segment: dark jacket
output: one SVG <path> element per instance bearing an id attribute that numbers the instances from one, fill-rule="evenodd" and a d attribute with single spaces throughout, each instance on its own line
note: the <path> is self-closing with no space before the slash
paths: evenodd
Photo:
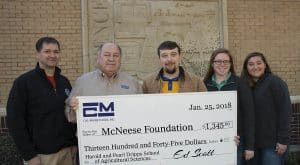
<path id="1" fill-rule="evenodd" d="M 254 143 L 255 133 L 254 126 L 255 128 L 254 111 L 254 105 L 250 87 L 248 86 L 246 82 L 242 81 L 240 78 L 233 74 L 231 74 L 231 75 L 227 81 L 227 83 L 219 90 L 222 91 L 237 91 L 237 121 L 238 119 L 237 127 L 237 131 L 238 135 L 244 137 L 245 139 L 245 149 L 248 150 L 254 150 Z M 204 82 L 206 86 L 208 91 L 218 91 L 218 89 L 214 84 L 211 79 L 208 79 L 208 80 Z"/>
<path id="2" fill-rule="evenodd" d="M 266 73 L 262 78 L 258 80 L 253 89 L 253 92 L 255 107 L 256 127 L 255 125 L 256 133 L 256 141 L 255 146 L 259 148 L 266 147 L 274 147 L 277 142 L 287 145 L 290 141 L 290 118 L 292 109 L 288 88 L 285 82 L 278 77 L 270 73 Z"/>
<path id="3" fill-rule="evenodd" d="M 64 102 L 71 90 L 71 86 L 67 78 L 61 75 L 59 67 L 55 69 L 56 90 L 54 90 L 43 69 L 42 70 L 37 63 L 36 68 L 22 75 L 15 80 L 9 95 L 7 106 L 7 120 L 9 131 L 15 142 L 18 149 L 25 160 L 29 160 L 38 154 L 49 154 L 54 153 L 65 147 L 71 146 L 77 144 L 77 140 L 75 135 L 76 125 L 69 123 L 66 118 L 64 112 L 65 106 Z"/>

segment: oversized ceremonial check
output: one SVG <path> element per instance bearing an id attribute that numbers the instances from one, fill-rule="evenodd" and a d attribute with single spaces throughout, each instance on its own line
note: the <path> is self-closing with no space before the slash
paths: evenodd
<path id="1" fill-rule="evenodd" d="M 196 93 L 160 94 L 126 95 L 78 97 L 79 101 L 79 109 L 77 113 L 77 120 L 79 145 L 80 165 L 104 164 L 123 165 L 228 165 L 236 165 L 236 146 L 234 140 L 236 134 L 237 120 L 237 100 L 236 92 L 198 92 Z"/>

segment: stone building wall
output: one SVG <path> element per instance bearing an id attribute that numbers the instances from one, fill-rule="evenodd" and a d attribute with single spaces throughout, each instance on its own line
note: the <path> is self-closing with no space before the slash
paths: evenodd
<path id="1" fill-rule="evenodd" d="M 182 1 L 148 0 L 144 1 L 124 0 L 104 1 L 91 0 L 87 1 L 83 1 L 83 19 L 84 23 L 83 30 L 83 40 L 86 48 L 83 55 L 89 60 L 84 61 L 85 71 L 94 70 L 95 66 L 96 53 L 98 45 L 104 42 L 113 41 L 119 44 L 122 49 L 122 70 L 141 79 L 146 75 L 160 67 L 156 50 L 157 46 L 163 41 L 169 40 L 176 41 L 182 48 L 182 57 L 181 65 L 187 69 L 201 76 L 205 74 L 209 58 L 211 51 L 219 47 L 223 46 L 225 38 L 224 34 L 227 34 L 223 27 L 223 17 L 227 11 L 223 7 L 222 1 L 216 0 Z"/>

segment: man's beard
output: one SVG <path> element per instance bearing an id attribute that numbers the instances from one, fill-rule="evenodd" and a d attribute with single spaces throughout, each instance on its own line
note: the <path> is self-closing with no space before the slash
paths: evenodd
<path id="1" fill-rule="evenodd" d="M 174 69 L 170 70 L 169 69 L 165 69 L 165 72 L 169 74 L 173 74 L 177 71 L 175 67 Z"/>

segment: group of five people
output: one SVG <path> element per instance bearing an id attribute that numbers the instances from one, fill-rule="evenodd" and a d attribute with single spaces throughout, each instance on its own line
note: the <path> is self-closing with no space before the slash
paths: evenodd
<path id="1" fill-rule="evenodd" d="M 75 164 L 77 139 L 75 134 L 76 130 L 76 112 L 78 108 L 78 101 L 75 96 L 97 96 L 131 94 L 194 92 L 217 91 L 237 91 L 238 106 L 237 111 L 237 134 L 239 138 L 237 161 L 239 165 L 247 163 L 262 165 L 282 165 L 289 144 L 290 132 L 289 118 L 291 111 L 291 106 L 287 84 L 277 76 L 272 73 L 264 55 L 258 52 L 249 53 L 244 62 L 241 77 L 236 76 L 232 55 L 229 50 L 221 48 L 214 51 L 211 56 L 207 73 L 203 79 L 185 70 L 180 64 L 182 56 L 180 47 L 176 42 L 168 41 L 162 42 L 156 50 L 161 64 L 161 69 L 151 74 L 145 78 L 142 85 L 134 78 L 120 70 L 122 51 L 116 43 L 106 43 L 101 45 L 97 52 L 97 63 L 99 68 L 94 71 L 84 74 L 78 78 L 72 88 L 67 78 L 60 74 L 60 70 L 57 66 L 59 61 L 60 43 L 53 37 L 42 37 L 36 42 L 37 61 L 36 68 L 22 75 L 15 80 L 8 98 L 7 107 L 7 119 L 9 130 L 23 158 L 30 165 Z"/>

